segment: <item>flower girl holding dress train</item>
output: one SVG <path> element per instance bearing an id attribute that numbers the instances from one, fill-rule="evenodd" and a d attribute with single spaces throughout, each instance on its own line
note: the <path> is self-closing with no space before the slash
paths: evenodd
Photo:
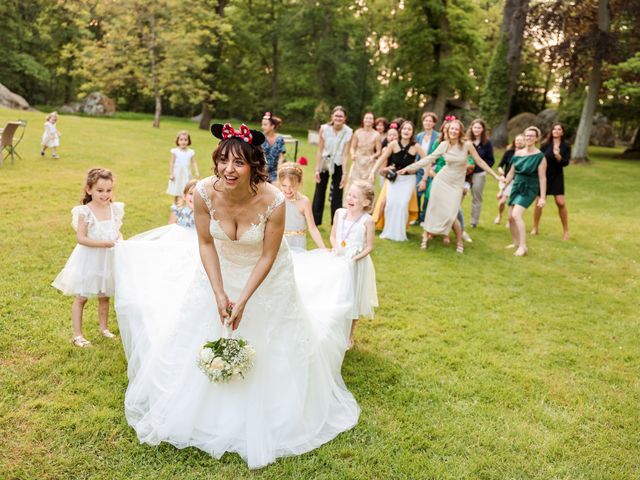
<path id="1" fill-rule="evenodd" d="M 355 181 L 350 188 L 345 199 L 345 207 L 337 210 L 335 216 L 331 233 L 331 244 L 336 255 L 348 257 L 354 261 L 354 300 L 350 338 L 350 346 L 354 344 L 354 334 L 357 320 L 362 316 L 373 318 L 374 308 L 378 306 L 375 271 L 370 255 L 374 247 L 375 226 L 372 217 L 369 213 L 374 205 L 374 198 L 375 192 L 370 183 L 362 181 Z"/>
<path id="2" fill-rule="evenodd" d="M 108 339 L 116 336 L 108 330 L 109 299 L 114 293 L 113 260 L 113 247 L 122 237 L 120 230 L 124 213 L 124 203 L 112 201 L 114 179 L 111 171 L 100 168 L 93 168 L 88 172 L 84 188 L 83 204 L 72 208 L 72 225 L 77 233 L 77 244 L 63 269 L 52 284 L 56 288 L 66 295 L 75 295 L 71 313 L 73 333 L 72 342 L 76 347 L 86 347 L 92 344 L 83 336 L 82 329 L 83 310 L 89 297 L 98 297 L 99 333 Z"/>
<path id="3" fill-rule="evenodd" d="M 297 163 L 287 162 L 282 165 L 278 170 L 278 184 L 285 197 L 286 212 L 285 229 L 284 236 L 288 244 L 290 249 L 297 249 L 306 250 L 306 235 L 308 231 L 318 248 L 325 248 L 325 244 L 313 218 L 311 203 L 306 196 L 297 191 L 302 183 L 303 172 L 301 167 Z"/>

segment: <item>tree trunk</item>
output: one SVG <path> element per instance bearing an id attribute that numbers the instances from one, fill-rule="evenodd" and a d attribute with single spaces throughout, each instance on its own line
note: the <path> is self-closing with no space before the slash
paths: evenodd
<path id="1" fill-rule="evenodd" d="M 210 101 L 212 96 L 208 95 L 203 99 L 201 115 L 201 119 L 199 125 L 199 129 L 205 130 L 209 130 L 211 121 L 213 117 L 213 112 L 215 109 L 215 102 Z M 221 35 L 220 35 L 211 52 L 212 56 L 216 61 L 211 62 L 209 68 L 209 73 L 214 77 L 216 76 L 218 69 L 218 65 L 221 60 L 224 46 L 224 42 Z M 218 0 L 217 4 L 215 8 L 217 14 L 220 18 L 224 18 L 224 11 L 229 0 Z M 215 85 L 215 79 L 213 78 L 213 84 Z"/>
<path id="2" fill-rule="evenodd" d="M 160 124 L 160 118 L 162 111 L 162 98 L 160 94 L 156 92 L 155 99 L 155 107 L 154 116 L 153 127 L 155 128 L 159 128 Z"/>
<path id="3" fill-rule="evenodd" d="M 640 127 L 636 128 L 632 138 L 632 145 L 623 152 L 620 157 L 625 158 L 640 159 Z"/>
<path id="4" fill-rule="evenodd" d="M 204 100 L 202 105 L 201 120 L 200 118 L 199 129 L 208 130 L 213 116 L 208 104 L 208 100 Z"/>
<path id="5" fill-rule="evenodd" d="M 279 66 L 279 45 L 278 41 L 280 32 L 277 32 L 276 25 L 277 20 L 275 0 L 271 0 L 270 4 L 271 36 L 271 50 L 272 57 L 271 62 L 272 66 L 271 83 L 271 103 L 270 110 L 272 111 L 276 109 L 278 104 L 278 88 Z"/>
<path id="6" fill-rule="evenodd" d="M 572 151 L 573 156 L 572 161 L 577 163 L 588 162 L 587 150 L 596 106 L 602 81 L 602 74 L 601 70 L 603 59 L 605 55 L 605 42 L 597 41 L 596 43 L 592 69 L 590 75 L 586 100 L 583 105 L 581 116 Z M 604 38 L 609 31 L 611 19 L 609 7 L 609 0 L 599 0 L 598 5 L 598 25 L 599 35 Z"/>
<path id="7" fill-rule="evenodd" d="M 450 46 L 447 42 L 449 41 L 449 24 L 447 14 L 447 0 L 441 0 L 442 5 L 442 9 L 434 9 L 428 4 L 423 7 L 424 12 L 430 27 L 441 32 L 437 41 L 434 42 L 432 47 L 437 71 L 450 55 Z M 445 112 L 447 99 L 449 91 L 440 85 L 436 90 L 431 92 L 433 100 L 433 111 L 439 119 L 443 119 Z"/>
<path id="8" fill-rule="evenodd" d="M 524 29 L 529 5 L 529 0 L 505 0 L 503 20 L 501 28 L 502 35 L 506 35 L 508 47 L 505 60 L 496 58 L 495 61 L 506 61 L 507 69 L 507 82 L 505 96 L 501 112 L 495 112 L 496 116 L 500 119 L 500 123 L 492 129 L 491 140 L 494 146 L 500 148 L 505 147 L 508 143 L 508 130 L 507 126 L 510 112 L 512 99 L 517 85 L 517 76 L 519 72 Z"/>
<path id="9" fill-rule="evenodd" d="M 156 33 L 155 11 L 151 11 L 149 18 L 150 36 L 148 45 L 151 74 L 152 89 L 153 89 L 155 101 L 155 107 L 153 125 L 154 128 L 159 128 L 160 124 L 160 117 L 162 109 L 161 94 L 157 69 L 156 46 Z"/>

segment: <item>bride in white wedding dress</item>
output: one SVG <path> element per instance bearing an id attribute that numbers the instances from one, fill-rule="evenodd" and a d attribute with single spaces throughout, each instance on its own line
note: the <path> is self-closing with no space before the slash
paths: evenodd
<path id="1" fill-rule="evenodd" d="M 156 332 L 148 311 L 131 305 L 132 300 L 116 293 L 116 310 L 129 364 L 129 385 L 125 398 L 126 417 L 142 442 L 154 445 L 166 441 L 179 448 L 194 446 L 219 459 L 225 452 L 237 452 L 251 468 L 260 468 L 280 457 L 308 452 L 354 426 L 359 418 L 359 407 L 343 382 L 340 371 L 345 349 L 349 305 L 303 301 L 297 288 L 291 256 L 283 237 L 285 214 L 283 194 L 268 183 L 259 133 L 242 127 L 238 132 L 228 125 L 213 125 L 212 132 L 222 140 L 214 153 L 215 175 L 198 182 L 194 208 L 201 262 L 195 269 L 193 278 L 171 310 L 174 319 L 160 321 Z M 224 322 L 231 326 L 235 335 L 249 341 L 256 351 L 255 364 L 245 378 L 222 384 L 212 384 L 196 365 L 197 351 L 205 341 L 221 337 Z M 127 276 L 127 265 L 116 266 L 120 278 Z M 160 279 L 146 278 L 152 284 Z"/>

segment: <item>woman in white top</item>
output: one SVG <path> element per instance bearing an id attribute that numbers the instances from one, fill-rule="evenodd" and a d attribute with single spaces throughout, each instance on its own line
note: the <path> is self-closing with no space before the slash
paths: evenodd
<path id="1" fill-rule="evenodd" d="M 345 174 L 348 170 L 348 165 L 350 146 L 353 133 L 352 129 L 346 125 L 346 114 L 344 108 L 336 105 L 332 112 L 332 119 L 330 123 L 322 125 L 319 132 L 319 141 L 316 162 L 316 187 L 313 200 L 312 209 L 316 225 L 321 225 L 327 186 L 331 176 L 331 217 L 333 222 L 336 210 L 342 207 L 343 190 L 345 183 Z"/>

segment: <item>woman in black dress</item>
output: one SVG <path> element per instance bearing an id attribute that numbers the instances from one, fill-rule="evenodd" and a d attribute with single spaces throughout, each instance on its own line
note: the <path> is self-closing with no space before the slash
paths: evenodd
<path id="1" fill-rule="evenodd" d="M 569 240 L 568 212 L 565 200 L 564 181 L 563 169 L 568 165 L 571 157 L 571 149 L 564 139 L 564 126 L 560 123 L 554 123 L 546 139 L 541 146 L 541 150 L 545 155 L 547 162 L 547 196 L 554 196 L 555 202 L 557 206 L 563 229 L 563 240 Z M 543 209 L 536 207 L 534 211 L 532 235 L 536 235 L 539 230 L 539 224 Z"/>

